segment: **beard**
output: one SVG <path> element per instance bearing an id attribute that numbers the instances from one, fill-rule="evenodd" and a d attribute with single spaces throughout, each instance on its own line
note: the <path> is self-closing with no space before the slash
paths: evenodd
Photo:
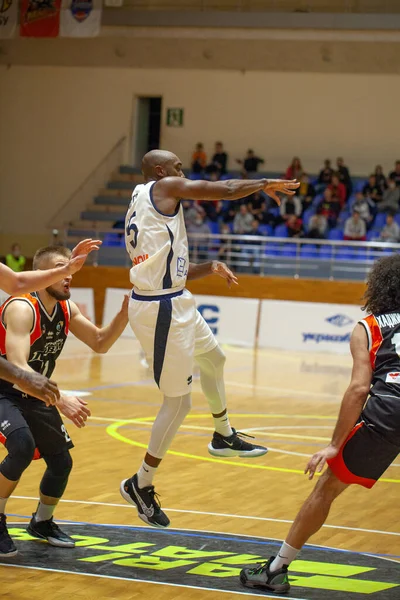
<path id="1" fill-rule="evenodd" d="M 58 301 L 64 301 L 70 299 L 71 295 L 69 289 L 66 293 L 66 291 L 61 291 L 57 290 L 52 286 L 50 286 L 46 288 L 46 292 L 52 297 Z"/>

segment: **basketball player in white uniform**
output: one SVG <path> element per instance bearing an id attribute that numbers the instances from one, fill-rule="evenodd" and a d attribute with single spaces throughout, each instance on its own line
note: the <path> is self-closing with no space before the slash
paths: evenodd
<path id="1" fill-rule="evenodd" d="M 187 198 L 198 200 L 235 200 L 263 190 L 279 202 L 276 192 L 293 195 L 299 184 L 294 181 L 268 180 L 234 180 L 215 182 L 186 180 L 182 172 L 182 163 L 173 153 L 154 149 L 145 156 L 141 165 L 146 184 L 136 186 L 126 218 L 126 246 L 133 265 L 129 275 L 133 288 L 129 309 L 130 324 L 144 351 L 148 362 L 153 367 L 154 379 L 164 396 L 163 404 L 153 425 L 148 449 L 139 471 L 130 478 L 122 481 L 120 490 L 124 499 L 137 507 L 140 518 L 148 524 L 157 527 L 168 527 L 169 519 L 161 509 L 155 497 L 153 478 L 175 435 L 191 407 L 192 373 L 194 358 L 199 365 L 201 385 L 210 407 L 215 426 L 215 432 L 208 448 L 212 455 L 220 457 L 240 456 L 255 457 L 265 454 L 268 449 L 245 442 L 231 426 L 227 414 L 223 373 L 225 357 L 209 327 L 196 308 L 194 297 L 185 289 L 186 279 L 202 277 L 215 272 L 231 283 L 237 279 L 224 264 L 216 262 L 197 265 L 189 263 L 187 236 L 180 199 Z"/>

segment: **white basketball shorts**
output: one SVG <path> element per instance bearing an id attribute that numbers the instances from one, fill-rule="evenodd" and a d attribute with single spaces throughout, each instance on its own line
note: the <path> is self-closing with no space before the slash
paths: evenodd
<path id="1" fill-rule="evenodd" d="M 149 365 L 153 367 L 154 379 L 163 394 L 172 397 L 184 395 L 191 391 L 193 364 L 195 356 L 208 352 L 216 347 L 217 341 L 210 328 L 204 319 L 197 310 L 194 298 L 187 289 L 170 294 L 157 296 L 141 296 L 132 291 L 129 307 L 129 319 L 131 327 L 142 347 Z"/>

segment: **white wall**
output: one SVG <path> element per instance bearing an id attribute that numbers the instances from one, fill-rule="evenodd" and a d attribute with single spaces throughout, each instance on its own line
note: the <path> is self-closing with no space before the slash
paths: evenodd
<path id="1" fill-rule="evenodd" d="M 397 121 L 396 98 L 400 98 L 400 77 L 393 75 L 343 75 L 339 74 L 248 72 L 244 74 L 231 71 L 151 70 L 63 67 L 0 67 L 1 108 L 0 119 L 0 176 L 1 226 L 4 233 L 42 234 L 46 221 L 76 188 L 122 135 L 131 133 L 133 99 L 135 95 L 163 95 L 165 112 L 166 107 L 185 107 L 185 126 L 181 129 L 167 128 L 163 117 L 162 145 L 180 155 L 188 166 L 193 143 L 203 141 L 209 154 L 216 139 L 222 139 L 232 159 L 240 157 L 249 146 L 267 159 L 267 169 L 283 171 L 293 155 L 300 155 L 307 170 L 317 172 L 323 158 L 343 155 L 355 173 L 366 174 L 379 161 L 389 168 L 398 156 L 398 140 L 392 129 Z"/>

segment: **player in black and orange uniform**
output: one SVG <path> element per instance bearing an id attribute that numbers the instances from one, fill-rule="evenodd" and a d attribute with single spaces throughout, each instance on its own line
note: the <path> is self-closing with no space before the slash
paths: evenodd
<path id="1" fill-rule="evenodd" d="M 34 289 L 40 289 L 55 284 L 66 276 L 72 275 L 82 267 L 89 253 L 94 250 L 98 250 L 102 242 L 100 240 L 84 239 L 74 248 L 68 263 L 58 268 L 45 271 L 32 271 L 16 273 L 6 266 L 0 263 L 0 288 L 5 292 L 11 295 L 27 293 Z M 0 357 L 0 377 L 13 384 L 17 385 L 25 392 L 53 405 L 59 398 L 59 391 L 56 384 L 39 373 L 25 371 Z"/>
<path id="2" fill-rule="evenodd" d="M 47 540 L 50 544 L 62 547 L 74 547 L 74 541 L 59 529 L 53 521 L 53 512 L 65 489 L 72 466 L 72 459 L 69 451 L 73 445 L 57 408 L 77 426 L 82 427 L 90 413 L 84 401 L 76 397 L 61 395 L 55 406 L 23 393 L 18 387 L 0 378 L 0 438 L 9 453 L 0 465 L 0 557 L 16 555 L 17 550 L 7 531 L 5 513 L 6 502 L 16 487 L 21 476 L 36 454 L 44 459 L 47 467 L 40 484 L 40 501 L 27 530 L 31 535 Z M 66 276 L 62 281 L 35 293 L 12 297 L 6 301 L 0 310 L 0 351 L 3 357 L 26 372 L 35 372 L 50 377 L 63 347 L 69 330 L 93 350 L 100 353 L 106 352 L 120 336 L 128 322 L 126 296 L 120 311 L 109 325 L 99 329 L 81 314 L 77 306 L 69 300 L 71 276 Z M 60 247 L 48 247 L 38 251 L 34 258 L 34 268 L 44 270 L 67 265 L 70 255 L 70 250 Z"/>
<path id="3" fill-rule="evenodd" d="M 357 324 L 352 334 L 350 345 L 353 361 L 353 367 L 350 385 L 344 394 L 338 418 L 330 444 L 311 458 L 305 470 L 311 480 L 316 472 L 321 472 L 327 462 L 328 467 L 320 478 L 313 491 L 300 510 L 277 557 L 271 557 L 267 563 L 242 570 L 240 577 L 242 583 L 248 587 L 283 593 L 289 591 L 288 567 L 308 539 L 322 527 L 328 515 L 332 503 L 350 484 L 358 484 L 367 488 L 372 487 L 400 452 L 400 255 L 380 259 L 369 274 L 364 310 L 371 314 Z"/>

